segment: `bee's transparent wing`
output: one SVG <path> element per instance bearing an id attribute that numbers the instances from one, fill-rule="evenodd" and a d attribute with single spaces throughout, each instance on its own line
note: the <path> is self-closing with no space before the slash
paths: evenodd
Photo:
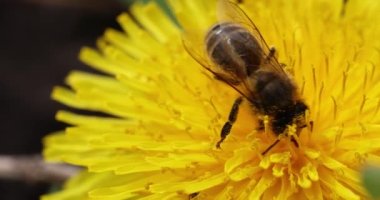
<path id="1" fill-rule="evenodd" d="M 262 67 L 266 68 L 268 70 L 274 71 L 282 75 L 287 76 L 285 71 L 281 65 L 277 60 L 270 49 L 257 27 L 244 11 L 236 4 L 227 0 L 218 0 L 217 7 L 217 16 L 219 23 L 236 23 L 247 29 L 259 43 L 262 49 L 263 54 L 262 56 L 264 60 Z"/>
<path id="2" fill-rule="evenodd" d="M 237 85 L 233 82 L 243 82 L 246 80 L 238 80 L 241 79 L 234 74 L 224 71 L 214 63 L 210 59 L 206 50 L 205 38 L 207 34 L 208 30 L 204 30 L 200 29 L 196 30 L 187 30 L 185 29 L 182 34 L 182 38 L 184 47 L 189 54 L 195 60 L 204 68 L 208 71 L 218 80 L 224 82 L 229 85 L 233 88 L 243 96 L 247 97 L 247 89 Z M 218 22 L 216 20 L 214 24 L 210 24 L 210 28 Z"/>
<path id="3" fill-rule="evenodd" d="M 210 59 L 208 58 L 207 53 L 205 49 L 204 39 L 206 32 L 203 30 L 184 30 L 182 34 L 182 38 L 183 44 L 185 48 L 188 53 L 192 57 L 202 66 L 207 70 L 212 72 L 213 71 L 212 63 Z"/>

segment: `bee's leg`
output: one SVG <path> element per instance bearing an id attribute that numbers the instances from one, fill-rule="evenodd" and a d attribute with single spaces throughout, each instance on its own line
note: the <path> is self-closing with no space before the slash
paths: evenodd
<path id="1" fill-rule="evenodd" d="M 220 135 L 221 139 L 217 142 L 216 147 L 219 148 L 220 148 L 221 143 L 222 143 L 230 132 L 232 127 L 232 126 L 236 120 L 237 119 L 237 115 L 239 111 L 239 107 L 243 100 L 243 99 L 244 98 L 240 97 L 235 100 L 230 112 L 228 120 L 224 125 L 221 131 Z"/>
<path id="2" fill-rule="evenodd" d="M 276 145 L 280 142 L 280 138 L 279 137 L 284 136 L 288 136 L 288 134 L 283 135 L 281 134 L 280 134 L 278 138 L 268 147 L 261 153 L 263 156 L 268 152 Z M 294 143 L 294 144 L 298 149 L 299 145 L 296 138 L 295 137 L 297 136 L 291 135 L 290 136 L 290 141 Z"/>
<path id="3" fill-rule="evenodd" d="M 274 143 L 273 143 L 262 152 L 261 155 L 264 155 L 268 152 L 276 145 L 280 142 L 280 140 L 278 137 Z"/>

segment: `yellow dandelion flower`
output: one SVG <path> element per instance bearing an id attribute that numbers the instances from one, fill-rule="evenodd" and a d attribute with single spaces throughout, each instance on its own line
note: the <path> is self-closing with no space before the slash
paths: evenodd
<path id="1" fill-rule="evenodd" d="M 297 1 L 273 0 L 240 1 L 239 5 L 256 24 L 267 43 L 276 47 L 279 61 L 291 72 L 303 98 L 309 108 L 307 119 L 313 122 L 313 127 L 303 128 L 296 138 L 299 148 L 287 137 L 280 138 L 280 142 L 264 155 L 260 153 L 276 140 L 276 135 L 258 131 L 257 117 L 247 102 L 242 103 L 237 120 L 220 149 L 214 147 L 220 139 L 220 131 L 227 119 L 233 102 L 239 95 L 233 88 L 215 79 L 205 70 L 185 51 L 181 38 L 182 29 L 169 19 L 155 3 L 135 4 L 131 9 L 132 16 L 124 13 L 117 18 L 123 31 L 109 29 L 97 43 L 98 49 L 84 48 L 80 54 L 80 60 L 107 75 L 75 71 L 70 74 L 66 81 L 70 88 L 56 87 L 52 94 L 54 99 L 74 108 L 106 113 L 113 117 L 81 115 L 66 111 L 58 111 L 57 120 L 70 124 L 66 130 L 49 136 L 45 139 L 44 154 L 47 160 L 62 161 L 85 167 L 85 171 L 69 181 L 61 192 L 44 196 L 44 200 L 55 199 L 248 199 L 364 199 L 368 197 L 360 182 L 360 168 L 366 162 L 380 162 L 380 70 L 380 42 L 378 38 L 380 31 L 380 3 L 373 0 L 355 0 L 345 1 L 315 0 Z M 215 20 L 215 1 L 191 0 L 168 0 L 182 28 L 192 30 L 209 25 L 209 21 Z"/>

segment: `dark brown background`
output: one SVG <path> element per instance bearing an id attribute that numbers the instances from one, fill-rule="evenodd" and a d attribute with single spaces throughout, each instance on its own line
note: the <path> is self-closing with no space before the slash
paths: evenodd
<path id="1" fill-rule="evenodd" d="M 115 18 L 125 7 L 115 0 L 11 0 L 7 1 L 1 0 L 0 5 L 0 129 L 0 154 L 22 155 L 39 153 L 42 147 L 41 138 L 48 133 L 63 128 L 62 124 L 55 122 L 54 117 L 56 110 L 64 107 L 49 99 L 53 85 L 63 84 L 63 79 L 71 69 L 89 69 L 77 60 L 78 50 L 84 45 L 93 45 L 97 37 L 101 35 L 106 27 L 117 27 Z M 0 200 L 38 199 L 40 193 L 45 193 L 53 187 L 48 184 L 25 183 L 21 181 L 0 180 Z"/>

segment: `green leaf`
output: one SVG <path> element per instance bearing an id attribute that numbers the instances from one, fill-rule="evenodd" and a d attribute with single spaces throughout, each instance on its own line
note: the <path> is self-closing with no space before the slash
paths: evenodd
<path id="1" fill-rule="evenodd" d="M 367 166 L 363 169 L 362 174 L 363 182 L 364 186 L 372 197 L 374 199 L 380 199 L 380 167 L 368 166 Z"/>

